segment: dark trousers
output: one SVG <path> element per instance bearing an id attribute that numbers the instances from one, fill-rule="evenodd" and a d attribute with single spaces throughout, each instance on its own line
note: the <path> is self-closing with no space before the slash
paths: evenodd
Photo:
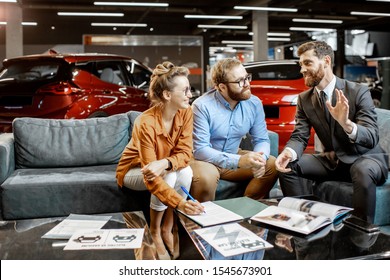
<path id="1" fill-rule="evenodd" d="M 304 154 L 299 160 L 292 162 L 289 166 L 293 172 L 279 174 L 282 191 L 285 196 L 295 196 L 309 194 L 303 178 L 309 179 L 315 181 L 339 181 L 352 182 L 353 186 L 353 196 L 352 200 L 354 210 L 353 214 L 372 223 L 375 215 L 376 195 L 376 186 L 382 184 L 385 179 L 378 163 L 371 159 L 362 157 L 351 164 L 346 164 L 339 161 L 335 168 L 331 169 L 314 155 Z"/>

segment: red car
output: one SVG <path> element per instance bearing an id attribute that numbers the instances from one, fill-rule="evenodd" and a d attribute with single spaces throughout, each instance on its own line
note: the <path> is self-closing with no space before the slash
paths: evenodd
<path id="1" fill-rule="evenodd" d="M 263 104 L 266 117 L 267 128 L 279 134 L 279 152 L 282 150 L 289 139 L 295 124 L 295 117 L 298 94 L 308 89 L 305 85 L 303 77 L 300 71 L 299 61 L 294 60 L 276 60 L 272 61 L 261 61 L 243 64 L 247 71 L 252 74 L 251 89 L 252 93 L 260 98 Z M 314 152 L 314 132 L 313 129 L 306 152 Z"/>
<path id="2" fill-rule="evenodd" d="M 150 107 L 147 95 L 151 74 L 151 70 L 136 60 L 125 56 L 102 54 L 58 54 L 52 50 L 51 54 L 26 56 L 4 60 L 2 69 L 0 71 L 0 132 L 12 132 L 12 120 L 17 117 L 32 117 L 62 119 L 81 119 L 93 117 L 104 117 L 133 110 L 143 111 Z"/>

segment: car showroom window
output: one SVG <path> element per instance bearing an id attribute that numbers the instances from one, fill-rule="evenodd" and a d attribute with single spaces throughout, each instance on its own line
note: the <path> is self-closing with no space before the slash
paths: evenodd
<path id="1" fill-rule="evenodd" d="M 126 82 L 125 75 L 123 72 L 120 61 L 97 61 L 96 64 L 96 68 L 98 77 L 102 80 L 106 82 L 111 83 L 118 85 L 128 85 Z"/>
<path id="2" fill-rule="evenodd" d="M 126 63 L 126 69 L 129 73 L 133 83 L 135 87 L 145 89 L 147 90 L 149 86 L 150 82 L 151 72 L 144 68 L 134 62 L 129 61 L 127 62 Z"/>

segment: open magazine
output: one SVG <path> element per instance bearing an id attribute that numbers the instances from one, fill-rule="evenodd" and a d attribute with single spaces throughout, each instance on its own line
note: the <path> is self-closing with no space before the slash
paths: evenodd
<path id="1" fill-rule="evenodd" d="M 347 207 L 334 205 L 316 201 L 309 200 L 290 197 L 285 197 L 279 202 L 278 206 L 270 206 L 252 217 L 252 220 L 261 222 L 267 224 L 304 234 L 309 234 L 331 223 L 336 223 L 344 216 L 354 209 Z"/>

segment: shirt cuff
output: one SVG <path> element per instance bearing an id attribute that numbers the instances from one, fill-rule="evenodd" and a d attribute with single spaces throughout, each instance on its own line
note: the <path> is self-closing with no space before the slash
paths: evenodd
<path id="1" fill-rule="evenodd" d="M 292 148 L 288 147 L 284 148 L 292 153 L 292 157 L 291 162 L 295 161 L 296 159 L 297 161 L 297 154 Z"/>
<path id="2" fill-rule="evenodd" d="M 357 126 L 353 121 L 352 124 L 353 128 L 351 133 L 347 133 L 346 131 L 346 133 L 350 139 L 350 140 L 354 142 L 356 140 L 357 134 Z"/>

